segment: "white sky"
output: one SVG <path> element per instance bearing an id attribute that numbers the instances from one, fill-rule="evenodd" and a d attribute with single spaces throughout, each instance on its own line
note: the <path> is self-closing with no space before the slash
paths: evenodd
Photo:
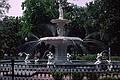
<path id="1" fill-rule="evenodd" d="M 11 7 L 8 14 L 6 15 L 11 16 L 22 16 L 22 10 L 21 5 L 24 0 L 9 0 L 9 5 L 10 3 Z M 86 2 L 94 1 L 92 0 L 69 0 L 67 1 L 75 4 L 76 4 L 80 6 L 85 6 Z"/>
<path id="2" fill-rule="evenodd" d="M 11 7 L 8 14 L 6 15 L 11 16 L 22 16 L 22 10 L 21 5 L 24 0 L 9 0 L 9 5 L 10 3 Z"/>

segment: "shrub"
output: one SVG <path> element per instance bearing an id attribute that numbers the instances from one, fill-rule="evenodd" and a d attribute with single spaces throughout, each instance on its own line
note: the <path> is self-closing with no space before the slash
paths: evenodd
<path id="1" fill-rule="evenodd" d="M 72 75 L 73 80 L 82 80 L 84 75 L 83 75 L 79 72 L 73 72 Z"/>
<path id="2" fill-rule="evenodd" d="M 55 71 L 51 73 L 53 78 L 56 80 L 62 80 L 63 74 L 63 72 L 59 72 Z"/>

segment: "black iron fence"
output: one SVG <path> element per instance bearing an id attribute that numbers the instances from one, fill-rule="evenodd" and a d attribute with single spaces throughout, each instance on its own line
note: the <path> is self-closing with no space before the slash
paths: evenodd
<path id="1" fill-rule="evenodd" d="M 26 64 L 23 62 L 11 60 L 12 61 L 0 61 L 0 80 L 119 80 L 120 78 L 120 62 L 112 62 L 113 64 L 113 69 L 112 67 L 111 71 L 101 69 L 97 69 L 96 66 L 97 65 L 91 64 L 84 64 L 82 63 L 78 64 L 78 63 L 70 65 L 56 65 L 56 67 L 47 68 L 46 61 L 42 61 L 38 64 L 30 63 L 31 64 Z"/>

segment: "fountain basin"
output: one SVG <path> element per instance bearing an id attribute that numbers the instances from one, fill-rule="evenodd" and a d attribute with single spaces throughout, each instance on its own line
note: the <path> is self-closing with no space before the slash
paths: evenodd
<path id="1" fill-rule="evenodd" d="M 65 43 L 69 43 L 71 41 L 80 42 L 84 41 L 80 38 L 76 37 L 67 37 L 59 36 L 57 37 L 48 37 L 40 38 L 39 41 L 44 42 L 50 44 L 59 43 L 59 41 L 69 41 Z"/>
<path id="2" fill-rule="evenodd" d="M 67 60 L 67 46 L 72 45 L 81 44 L 83 40 L 81 38 L 75 37 L 67 37 L 60 36 L 56 37 L 48 37 L 40 38 L 40 40 L 38 41 L 43 42 L 47 44 L 50 44 L 54 46 L 55 46 L 54 62 L 56 64 L 64 64 L 62 63 L 68 64 L 69 62 Z"/>
<path id="3" fill-rule="evenodd" d="M 51 22 L 54 23 L 58 23 L 67 24 L 71 22 L 70 20 L 64 19 L 52 19 Z M 62 25 L 61 27 L 63 27 Z"/>

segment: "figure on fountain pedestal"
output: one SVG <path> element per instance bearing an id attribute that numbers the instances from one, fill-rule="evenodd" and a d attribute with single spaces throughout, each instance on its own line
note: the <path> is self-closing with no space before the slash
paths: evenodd
<path id="1" fill-rule="evenodd" d="M 102 59 L 102 53 L 98 53 L 97 55 L 97 59 L 96 57 L 97 61 L 96 60 L 95 64 L 100 64 Z"/>
<path id="2" fill-rule="evenodd" d="M 71 62 L 70 57 L 71 59 L 71 56 L 68 52 L 67 55 L 67 61 Z"/>
<path id="3" fill-rule="evenodd" d="M 108 66 L 107 67 L 110 72 L 113 67 L 111 61 L 112 60 L 105 60 L 108 62 Z"/>
<path id="4" fill-rule="evenodd" d="M 30 54 L 24 53 L 26 56 L 25 61 L 24 59 L 25 63 L 30 63 L 29 59 L 28 61 Z"/>
<path id="5" fill-rule="evenodd" d="M 17 54 L 21 57 L 23 54 L 21 51 L 20 53 Z"/>
<path id="6" fill-rule="evenodd" d="M 106 50 L 102 51 L 102 52 L 97 54 L 97 59 L 96 57 L 97 61 L 93 64 L 96 64 L 97 65 L 97 69 L 98 69 L 98 65 L 101 67 L 99 68 L 103 70 L 107 70 L 111 71 L 112 67 L 111 60 L 108 60 L 108 56 L 106 56 L 107 52 L 106 54 Z"/>
<path id="7" fill-rule="evenodd" d="M 54 57 L 52 52 L 48 51 L 50 52 L 47 54 L 48 59 L 48 63 L 46 64 L 50 65 L 48 64 L 53 64 L 53 61 L 52 61 Z"/>
<path id="8" fill-rule="evenodd" d="M 30 55 L 24 52 L 22 52 L 18 53 L 19 56 L 23 56 L 24 53 L 26 55 L 25 60 L 24 58 L 25 63 L 30 63 L 29 59 L 28 61 Z"/>
<path id="9" fill-rule="evenodd" d="M 64 15 L 63 17 L 63 11 L 62 7 L 61 0 L 58 0 L 59 6 L 59 19 L 63 19 Z"/>
<path id="10" fill-rule="evenodd" d="M 38 64 L 39 59 L 36 55 L 34 58 L 35 65 L 37 62 Z"/>
<path id="11" fill-rule="evenodd" d="M 63 19 L 63 10 L 61 4 L 59 4 L 59 19 Z"/>
<path id="12" fill-rule="evenodd" d="M 34 60 L 35 64 L 38 63 L 40 55 L 40 52 L 36 53 L 38 54 L 35 54 Z"/>
<path id="13" fill-rule="evenodd" d="M 40 59 L 35 59 L 35 64 L 37 64 L 39 60 Z"/>

